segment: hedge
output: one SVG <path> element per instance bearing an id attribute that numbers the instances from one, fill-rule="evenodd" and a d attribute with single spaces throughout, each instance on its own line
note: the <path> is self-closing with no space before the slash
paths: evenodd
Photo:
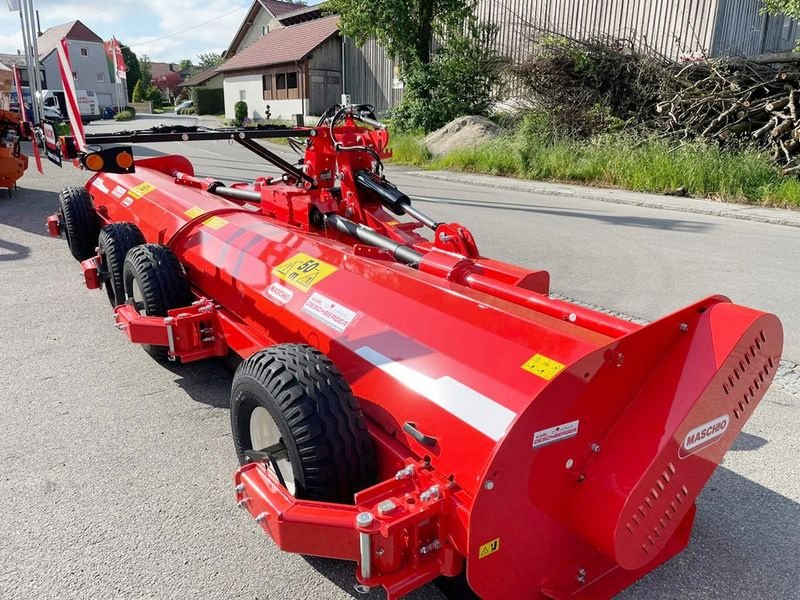
<path id="1" fill-rule="evenodd" d="M 209 114 L 216 115 L 225 113 L 223 89 L 219 88 L 195 88 L 192 93 L 195 111 L 197 115 Z"/>

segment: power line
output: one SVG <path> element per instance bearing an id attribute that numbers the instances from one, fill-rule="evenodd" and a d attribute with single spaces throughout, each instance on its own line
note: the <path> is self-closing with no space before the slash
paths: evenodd
<path id="1" fill-rule="evenodd" d="M 212 19 L 202 23 L 197 24 L 188 28 L 159 37 L 131 44 L 138 46 L 174 37 L 217 21 L 236 12 L 249 7 L 251 5 L 243 5 Z"/>

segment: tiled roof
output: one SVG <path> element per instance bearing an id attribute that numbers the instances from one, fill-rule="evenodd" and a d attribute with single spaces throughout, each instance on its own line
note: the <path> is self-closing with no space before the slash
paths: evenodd
<path id="1" fill-rule="evenodd" d="M 209 80 L 218 74 L 217 67 L 212 67 L 197 73 L 180 84 L 179 87 L 190 87 L 199 85 Z"/>
<path id="2" fill-rule="evenodd" d="M 306 22 L 271 31 L 224 63 L 218 70 L 224 72 L 248 69 L 301 60 L 338 31 L 338 14 L 327 17 Z"/>
<path id="3" fill-rule="evenodd" d="M 66 38 L 72 41 L 79 41 L 103 43 L 103 40 L 80 21 L 78 20 L 49 28 L 39 37 L 37 41 L 40 58 L 44 58 L 56 49 L 62 38 Z"/>
<path id="4" fill-rule="evenodd" d="M 180 65 L 174 63 L 156 62 L 150 62 L 151 71 L 151 75 L 153 79 L 163 75 L 169 72 L 173 72 L 180 73 Z"/>
<path id="5" fill-rule="evenodd" d="M 284 14 L 292 12 L 304 7 L 301 3 L 287 2 L 279 0 L 259 0 L 259 3 L 265 8 L 274 16 L 277 18 Z"/>

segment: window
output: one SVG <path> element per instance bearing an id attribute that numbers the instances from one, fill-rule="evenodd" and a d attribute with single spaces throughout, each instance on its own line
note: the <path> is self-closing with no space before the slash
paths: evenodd
<path id="1" fill-rule="evenodd" d="M 239 92 L 239 100 L 242 101 L 246 101 L 246 90 L 240 89 Z"/>
<path id="2" fill-rule="evenodd" d="M 73 78 L 76 82 L 78 78 L 77 72 L 74 72 L 73 70 L 72 75 Z"/>
<path id="3" fill-rule="evenodd" d="M 263 76 L 263 100 L 272 100 L 273 98 L 272 74 L 268 74 Z"/>
<path id="4" fill-rule="evenodd" d="M 106 82 L 105 81 L 105 74 L 101 72 L 98 72 L 97 75 L 97 82 L 102 83 Z"/>
<path id="5" fill-rule="evenodd" d="M 269 30 L 267 25 L 262 25 L 261 31 L 261 35 L 264 36 Z"/>
<path id="6" fill-rule="evenodd" d="M 80 56 L 84 57 L 88 57 L 89 53 L 88 52 L 88 48 L 82 47 L 80 49 Z"/>
<path id="7" fill-rule="evenodd" d="M 275 99 L 295 99 L 299 98 L 298 87 L 298 73 L 294 71 L 290 72 L 276 74 L 276 84 L 275 88 L 276 90 Z"/>

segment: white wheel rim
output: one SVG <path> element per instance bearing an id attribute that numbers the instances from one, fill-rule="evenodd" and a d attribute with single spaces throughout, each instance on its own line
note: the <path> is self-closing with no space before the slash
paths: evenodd
<path id="1" fill-rule="evenodd" d="M 250 437 L 253 450 L 259 451 L 281 442 L 282 438 L 279 428 L 267 409 L 261 406 L 257 406 L 250 415 Z M 293 467 L 288 457 L 284 457 L 276 460 L 280 472 L 284 479 L 288 491 L 293 495 L 295 494 L 295 479 Z"/>
<path id="2" fill-rule="evenodd" d="M 132 282 L 132 288 L 131 292 L 134 303 L 134 307 L 141 313 L 145 313 L 144 296 L 138 281 L 134 278 Z"/>

